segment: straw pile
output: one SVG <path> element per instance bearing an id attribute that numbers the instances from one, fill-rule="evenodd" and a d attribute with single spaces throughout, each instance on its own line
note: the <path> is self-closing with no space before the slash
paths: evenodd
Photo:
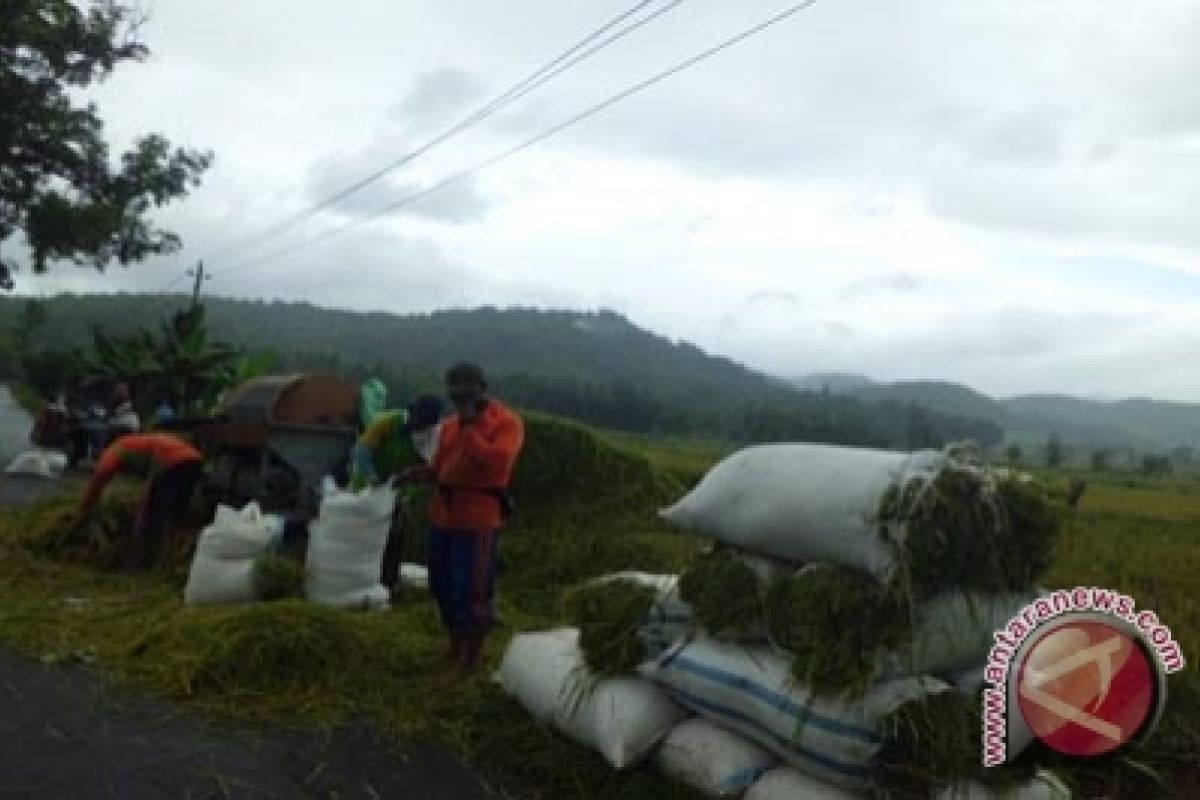
<path id="1" fill-rule="evenodd" d="M 793 656 L 793 675 L 817 695 L 861 695 L 875 676 L 875 667 L 883 653 L 898 647 L 911 638 L 912 630 L 907 607 L 888 594 L 876 583 L 850 570 L 828 565 L 812 565 L 788 577 L 775 581 L 768 593 L 766 607 L 767 630 L 773 643 Z"/>
<path id="2" fill-rule="evenodd" d="M 710 635 L 720 637 L 734 637 L 750 634 L 761 629 L 763 616 L 763 600 L 756 574 L 736 552 L 727 548 L 716 548 L 700 556 L 679 578 L 679 591 L 681 599 L 691 606 L 696 619 Z"/>
<path id="3" fill-rule="evenodd" d="M 253 574 L 255 595 L 260 601 L 272 601 L 303 597 L 305 576 L 303 565 L 293 558 L 267 553 L 256 561 Z"/>
<path id="4" fill-rule="evenodd" d="M 625 580 L 612 580 L 587 583 L 572 590 L 566 597 L 567 614 L 580 631 L 579 645 L 589 671 L 596 677 L 608 677 L 630 673 L 646 660 L 648 654 L 644 643 L 638 634 L 657 598 L 657 592 L 651 587 Z"/>
<path id="5" fill-rule="evenodd" d="M 34 527 L 27 532 L 27 546 L 33 553 L 60 561 L 88 564 L 102 570 L 113 570 L 149 566 L 147 548 L 134 537 L 135 524 L 141 498 L 140 492 L 132 487 L 120 487 L 109 492 L 91 513 L 82 518 L 76 517 L 76 509 L 69 507 L 60 507 L 36 519 Z"/>
<path id="6" fill-rule="evenodd" d="M 900 566 L 891 590 L 916 598 L 928 597 L 948 589 L 964 589 L 996 592 L 1024 590 L 1048 567 L 1057 546 L 1060 525 L 1043 491 L 1035 485 L 1012 480 L 996 482 L 987 472 L 971 467 L 955 465 L 944 470 L 930 482 L 915 478 L 906 485 L 890 487 L 881 500 L 877 518 L 895 545 Z M 904 532 L 902 541 L 887 532 L 902 525 Z"/>

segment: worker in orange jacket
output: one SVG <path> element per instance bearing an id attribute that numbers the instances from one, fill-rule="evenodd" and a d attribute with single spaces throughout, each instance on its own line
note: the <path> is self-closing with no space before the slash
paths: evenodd
<path id="1" fill-rule="evenodd" d="M 434 483 L 436 490 L 431 497 L 428 566 L 430 587 L 450 637 L 450 658 L 465 672 L 476 667 L 487 635 L 495 623 L 494 602 L 498 537 L 511 508 L 508 488 L 525 434 L 521 417 L 488 394 L 484 373 L 478 365 L 464 362 L 452 366 L 446 375 L 448 394 L 456 412 L 443 422 L 433 463 L 404 470 L 401 479 Z"/>
<path id="2" fill-rule="evenodd" d="M 124 434 L 105 449 L 98 460 L 80 505 L 78 515 L 80 522 L 93 511 L 110 481 L 120 473 L 149 477 L 134 533 L 137 538 L 143 567 L 153 563 L 168 524 L 187 508 L 201 474 L 203 457 L 195 448 L 177 437 L 162 433 Z"/>

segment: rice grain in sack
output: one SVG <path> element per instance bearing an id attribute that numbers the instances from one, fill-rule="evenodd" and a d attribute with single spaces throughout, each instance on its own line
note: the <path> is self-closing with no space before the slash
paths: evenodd
<path id="1" fill-rule="evenodd" d="M 256 559 L 267 551 L 273 536 L 271 520 L 262 514 L 256 503 L 249 503 L 240 511 L 224 505 L 218 506 L 212 523 L 203 530 L 197 543 L 184 595 L 186 604 L 212 604 L 252 602 L 256 600 L 254 577 Z"/>
<path id="2" fill-rule="evenodd" d="M 327 486 L 317 519 L 311 524 L 306 563 L 306 594 L 313 601 L 327 605 L 346 608 L 377 605 L 386 592 L 380 581 L 382 559 L 398 493 L 387 485 L 358 492 L 344 491 Z"/>
<path id="3" fill-rule="evenodd" d="M 875 759 L 883 746 L 879 720 L 906 702 L 949 689 L 948 684 L 929 678 L 902 678 L 874 685 L 861 699 L 849 700 L 812 697 L 791 675 L 791 661 L 772 648 L 728 644 L 703 637 L 644 666 L 641 673 L 668 688 L 677 701 L 718 724 L 741 733 L 804 772 L 845 788 L 867 788 L 874 777 Z"/>
<path id="4" fill-rule="evenodd" d="M 804 774 L 792 767 L 785 766 L 771 770 L 752 786 L 744 796 L 743 800 L 856 800 L 865 796 L 829 784 Z"/>
<path id="5" fill-rule="evenodd" d="M 496 677 L 507 694 L 514 697 L 534 717 L 551 724 L 570 739 L 599 753 L 616 769 L 624 769 L 642 760 L 688 713 L 671 699 L 665 691 L 648 680 L 636 677 L 595 680 L 588 676 L 578 644 L 578 630 L 561 629 L 548 632 L 518 635 L 511 641 Z"/>
<path id="6" fill-rule="evenodd" d="M 709 797 L 727 797 L 740 795 L 778 762 L 777 758 L 761 747 L 701 717 L 694 717 L 680 723 L 663 742 L 655 757 L 656 765 L 664 774 L 692 787 Z"/>
<path id="7" fill-rule="evenodd" d="M 913 454 L 816 444 L 773 444 L 748 447 L 720 461 L 691 492 L 659 515 L 682 530 L 718 540 L 742 550 L 799 563 L 824 562 L 865 571 L 883 580 L 890 576 L 894 559 L 892 549 L 882 536 L 876 517 L 887 488 L 922 474 L 933 476 L 947 463 L 945 454 L 926 450 Z"/>

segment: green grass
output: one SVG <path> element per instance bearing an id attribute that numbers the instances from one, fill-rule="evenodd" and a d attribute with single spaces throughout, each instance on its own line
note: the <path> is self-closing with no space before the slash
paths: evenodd
<path id="1" fill-rule="evenodd" d="M 490 682 L 490 675 L 512 634 L 562 623 L 562 590 L 589 578 L 626 569 L 676 573 L 695 558 L 701 542 L 666 530 L 654 512 L 681 494 L 722 452 L 715 445 L 624 439 L 616 449 L 583 427 L 530 414 L 527 447 L 518 472 L 518 512 L 503 539 L 499 610 L 504 626 L 487 646 L 487 668 L 475 679 L 459 680 L 447 669 L 441 627 L 429 600 L 415 594 L 387 613 L 334 612 L 291 600 L 240 608 L 185 608 L 180 600 L 186 571 L 161 570 L 139 575 L 104 571 L 31 552 L 24 544 L 65 508 L 63 499 L 0 515 L 0 639 L 50 661 L 91 657 L 118 682 L 220 717 L 330 725 L 351 715 L 372 720 L 402 740 L 432 742 L 453 750 L 516 796 L 539 798 L 686 798 L 694 795 L 645 768 L 616 774 L 602 759 L 530 718 Z M 1094 481 L 1077 514 L 1070 516 L 1045 584 L 1050 587 L 1098 584 L 1127 591 L 1170 625 L 1190 662 L 1186 671 L 1171 677 L 1168 711 L 1156 736 L 1127 763 L 1063 764 L 1076 783 L 1118 796 L 1161 796 L 1147 791 L 1147 768 L 1188 797 L 1200 795 L 1195 753 L 1200 753 L 1200 621 L 1195 600 L 1200 579 L 1200 485 L 1171 481 Z"/>
<path id="2" fill-rule="evenodd" d="M 223 718 L 328 725 L 351 716 L 369 719 L 399 739 L 432 742 L 451 749 L 519 797 L 690 798 L 695 796 L 649 769 L 617 774 L 597 755 L 560 737 L 507 699 L 489 679 L 512 633 L 562 624 L 562 588 L 586 579 L 627 569 L 676 572 L 689 562 L 701 543 L 666 529 L 654 512 L 683 491 L 679 481 L 656 470 L 644 456 L 611 447 L 580 426 L 530 414 L 526 448 L 517 476 L 518 513 L 502 540 L 502 569 L 498 610 L 504 626 L 488 643 L 485 668 L 475 679 L 457 679 L 445 661 L 446 642 L 433 606 L 426 597 L 412 597 L 389 612 L 335 612 L 293 599 L 235 608 L 186 608 L 180 600 L 187 570 L 134 574 L 102 569 L 33 551 L 28 543 L 59 523 L 76 498 L 71 496 L 0 515 L 0 638 L 51 663 L 87 656 L 123 684 Z"/>

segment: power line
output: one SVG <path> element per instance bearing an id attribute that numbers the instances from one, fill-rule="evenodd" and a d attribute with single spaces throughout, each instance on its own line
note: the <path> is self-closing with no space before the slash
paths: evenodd
<path id="1" fill-rule="evenodd" d="M 416 159 L 468 128 L 488 118 L 611 44 L 666 13 L 684 1 L 676 0 L 581 53 L 590 43 L 658 0 L 641 0 L 624 11 L 486 104 L 444 130 L 425 143 L 363 178 L 255 235 L 219 249 L 210 255 L 210 259 L 238 249 L 250 250 L 282 232 L 334 205 Z"/>
<path id="2" fill-rule="evenodd" d="M 156 291 L 155 294 L 163 294 L 168 292 L 189 277 L 188 273 L 184 273 L 179 275 L 171 281 Z"/>
<path id="3" fill-rule="evenodd" d="M 462 181 L 606 110 L 628 98 L 645 90 L 778 24 L 816 4 L 817 0 L 804 0 L 713 46 L 623 90 L 542 132 L 424 189 L 406 196 L 365 217 L 350 222 L 260 257 L 248 260 L 224 270 L 224 274 L 239 272 L 276 260 L 297 251 L 326 241 L 352 229 L 375 221 L 447 187 Z"/>

